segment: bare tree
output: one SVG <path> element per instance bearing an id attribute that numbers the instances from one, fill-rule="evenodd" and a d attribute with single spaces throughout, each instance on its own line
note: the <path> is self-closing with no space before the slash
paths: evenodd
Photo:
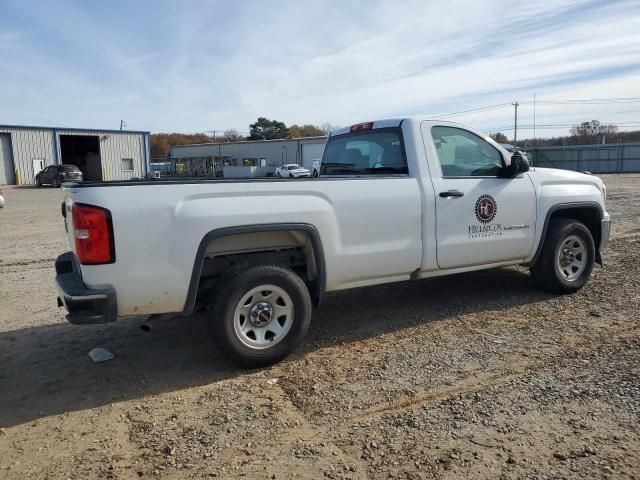
<path id="1" fill-rule="evenodd" d="M 310 124 L 306 124 L 301 126 L 295 124 L 289 127 L 289 134 L 290 138 L 299 138 L 321 136 L 325 133 L 319 128 L 315 126 Z"/>
<path id="2" fill-rule="evenodd" d="M 236 142 L 244 140 L 244 138 L 237 130 L 233 129 L 224 130 L 223 137 L 226 142 Z"/>
<path id="3" fill-rule="evenodd" d="M 606 137 L 613 137 L 617 134 L 618 128 L 612 124 L 602 124 L 597 120 L 593 120 L 574 125 L 570 130 L 569 144 L 588 144 L 599 143 L 604 138 L 606 141 Z"/>
<path id="4" fill-rule="evenodd" d="M 333 125 L 327 122 L 320 124 L 319 128 L 323 133 L 324 135 L 328 135 L 333 131 L 339 129 L 340 127 L 336 125 Z"/>
<path id="5" fill-rule="evenodd" d="M 503 144 L 505 144 L 509 142 L 509 141 L 506 135 L 500 132 L 496 132 L 489 135 L 492 139 L 498 143 Z"/>

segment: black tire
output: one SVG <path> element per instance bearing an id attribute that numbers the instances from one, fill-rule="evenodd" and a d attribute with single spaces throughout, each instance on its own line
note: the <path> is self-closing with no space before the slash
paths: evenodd
<path id="1" fill-rule="evenodd" d="M 53 188 L 58 188 L 60 186 L 58 181 L 57 178 L 54 178 L 51 185 L 52 185 Z"/>
<path id="2" fill-rule="evenodd" d="M 542 288 L 551 292 L 561 294 L 568 294 L 580 290 L 587 282 L 593 269 L 595 257 L 595 245 L 590 231 L 582 222 L 572 219 L 552 219 L 545 239 L 540 256 L 530 270 L 533 278 Z M 567 239 L 573 235 L 583 242 L 586 252 L 584 269 L 576 278 L 569 280 L 566 275 L 562 273 L 559 263 L 560 250 Z"/>
<path id="3" fill-rule="evenodd" d="M 42 186 L 43 186 L 40 178 L 38 177 L 36 180 L 36 185 L 38 188 L 42 188 Z"/>
<path id="4" fill-rule="evenodd" d="M 279 361 L 296 349 L 306 335 L 310 325 L 312 309 L 310 294 L 304 282 L 296 273 L 285 267 L 274 265 L 259 265 L 248 267 L 240 271 L 232 271 L 217 283 L 222 287 L 215 293 L 207 323 L 211 337 L 235 364 L 244 368 L 257 368 L 267 366 Z M 291 325 L 280 341 L 271 347 L 256 349 L 246 345 L 235 330 L 234 325 L 236 308 L 249 291 L 262 285 L 273 285 L 282 289 L 289 295 L 293 306 Z"/>
<path id="5" fill-rule="evenodd" d="M 313 177 L 316 178 L 320 177 L 319 176 L 319 175 L 318 171 L 314 169 L 313 173 Z"/>

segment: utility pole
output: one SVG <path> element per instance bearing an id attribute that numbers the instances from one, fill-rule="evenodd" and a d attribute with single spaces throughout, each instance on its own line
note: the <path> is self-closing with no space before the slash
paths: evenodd
<path id="1" fill-rule="evenodd" d="M 517 148 L 517 128 L 518 114 L 518 110 L 519 102 L 517 101 L 511 104 L 514 105 L 515 109 L 515 114 L 514 133 L 514 150 L 518 149 Z"/>
<path id="2" fill-rule="evenodd" d="M 121 120 L 120 123 L 120 130 L 122 131 L 126 126 L 127 125 L 125 121 L 123 120 Z"/>
<path id="3" fill-rule="evenodd" d="M 223 133 L 222 131 L 214 130 L 209 130 L 211 131 L 207 131 L 207 133 L 211 133 L 213 137 L 214 142 L 215 144 L 216 138 L 216 133 L 221 132 L 219 133 Z"/>
<path id="4" fill-rule="evenodd" d="M 533 144 L 534 150 L 536 147 L 536 94 L 534 91 L 533 97 L 534 101 L 533 106 L 533 122 L 534 122 L 533 126 L 534 130 L 533 129 L 534 135 Z"/>

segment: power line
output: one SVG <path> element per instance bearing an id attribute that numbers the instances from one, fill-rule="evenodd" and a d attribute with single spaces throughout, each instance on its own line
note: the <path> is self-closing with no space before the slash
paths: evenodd
<path id="1" fill-rule="evenodd" d="M 518 129 L 530 130 L 537 129 L 553 129 L 570 128 L 577 125 L 575 124 L 538 124 L 534 125 L 530 124 L 528 125 L 518 125 Z M 635 127 L 640 126 L 640 120 L 635 122 L 615 123 L 607 123 L 604 125 L 611 125 L 619 127 Z M 506 126 L 498 128 L 488 128 L 484 130 L 494 132 L 500 132 L 512 130 L 514 126 Z"/>
<path id="2" fill-rule="evenodd" d="M 617 98 L 604 98 L 582 99 L 568 99 L 546 100 L 537 100 L 537 104 L 599 104 L 622 103 L 640 103 L 640 97 L 619 97 Z M 534 102 L 528 101 L 523 102 L 523 104 L 530 104 Z"/>
<path id="3" fill-rule="evenodd" d="M 603 98 L 581 99 L 569 99 L 547 100 L 521 101 L 519 105 L 528 104 L 526 105 L 535 104 L 597 104 L 620 103 L 640 103 L 640 97 L 618 97 L 614 98 Z M 430 116 L 430 118 L 439 118 L 464 114 L 488 111 L 513 106 L 513 103 L 503 103 L 499 104 L 487 106 L 466 110 Z"/>
<path id="4" fill-rule="evenodd" d="M 500 104 L 472 109 L 463 111 L 449 113 L 431 116 L 429 118 L 438 118 L 457 115 L 462 114 L 474 112 L 478 112 L 492 110 L 500 108 L 504 108 L 513 105 L 510 103 L 504 103 Z"/>
<path id="5" fill-rule="evenodd" d="M 640 97 L 618 97 L 616 98 L 604 98 L 582 99 L 569 99 L 547 100 L 523 101 L 519 102 L 520 105 L 527 104 L 594 104 L 623 103 L 640 103 Z M 513 106 L 513 103 L 502 103 L 499 104 L 487 106 L 466 110 L 442 114 L 430 116 L 430 118 L 439 118 L 464 114 L 488 111 Z"/>

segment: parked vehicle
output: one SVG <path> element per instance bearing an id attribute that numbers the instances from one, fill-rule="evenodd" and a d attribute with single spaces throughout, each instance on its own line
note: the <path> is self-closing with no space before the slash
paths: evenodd
<path id="1" fill-rule="evenodd" d="M 311 172 L 311 176 L 314 177 L 319 177 L 320 170 L 321 166 L 321 161 L 322 160 L 318 159 L 312 161 Z"/>
<path id="2" fill-rule="evenodd" d="M 289 177 L 294 178 L 305 177 L 309 177 L 310 173 L 309 170 L 297 164 L 286 164 L 276 168 L 275 172 L 277 177 Z"/>
<path id="3" fill-rule="evenodd" d="M 41 187 L 44 185 L 50 185 L 54 187 L 58 187 L 61 186 L 63 182 L 68 181 L 78 182 L 83 180 L 83 176 L 81 171 L 76 165 L 68 164 L 64 164 L 60 165 L 50 165 L 46 167 L 37 174 L 35 179 L 37 187 Z"/>
<path id="4" fill-rule="evenodd" d="M 70 323 L 106 323 L 125 316 L 176 313 L 189 315 L 207 304 L 211 308 L 203 313 L 212 336 L 233 360 L 242 366 L 263 366 L 282 359 L 299 345 L 309 328 L 313 305 L 318 306 L 327 292 L 385 283 L 420 279 L 509 265 L 526 265 L 542 288 L 561 294 L 573 293 L 586 285 L 595 262 L 601 263 L 609 235 L 610 218 L 605 208 L 606 188 L 598 177 L 568 171 L 530 167 L 521 152 L 511 154 L 485 135 L 465 125 L 446 121 L 411 118 L 362 123 L 335 131 L 327 138 L 318 179 L 286 183 L 264 179 L 94 182 L 66 184 L 63 210 L 72 250 L 56 259 L 59 304 L 66 306 Z"/>

